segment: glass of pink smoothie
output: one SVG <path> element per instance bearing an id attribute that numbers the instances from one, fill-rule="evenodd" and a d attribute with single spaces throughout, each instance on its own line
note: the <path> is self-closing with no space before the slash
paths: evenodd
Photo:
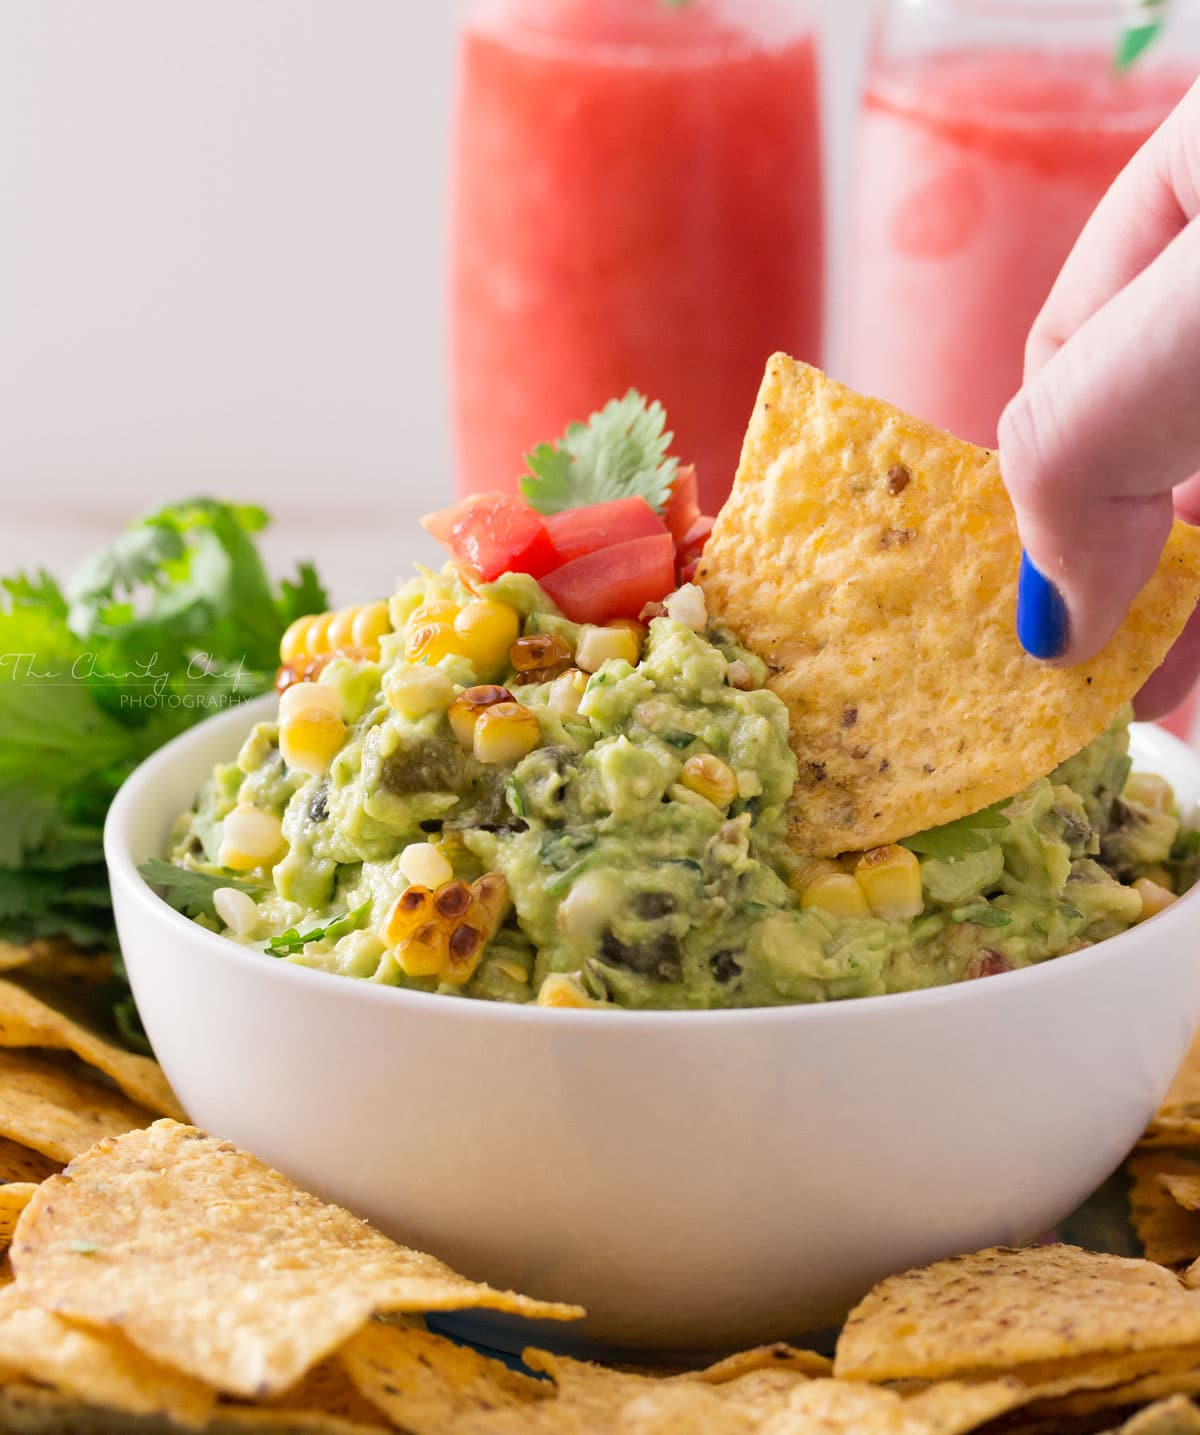
<path id="1" fill-rule="evenodd" d="M 1122 30 L 1131 23 L 1131 5 L 1100 0 L 895 0 L 880 16 L 867 74 L 859 126 L 846 310 L 844 379 L 973 441 L 994 446 L 999 415 L 1021 382 L 1024 339 L 1080 229 L 1111 181 L 1185 92 L 1198 71 L 1197 9 L 1188 3 L 1169 6 L 1161 33 L 1136 61 L 1121 72 L 1114 62 Z"/>
<path id="2" fill-rule="evenodd" d="M 765 358 L 777 348 L 819 361 L 822 335 L 822 197 L 817 52 L 808 0 L 485 0 L 472 9 L 462 31 L 452 223 L 452 353 L 459 482 L 464 491 L 515 488 L 525 451 L 633 386 L 665 403 L 678 452 L 696 460 L 704 509 L 713 512 L 729 489 Z"/>

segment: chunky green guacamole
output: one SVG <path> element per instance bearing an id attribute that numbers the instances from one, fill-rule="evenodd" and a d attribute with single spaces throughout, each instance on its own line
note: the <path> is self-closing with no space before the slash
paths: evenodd
<path id="1" fill-rule="evenodd" d="M 449 571 L 415 578 L 393 598 L 378 655 L 317 656 L 306 674 L 323 688 L 341 735 L 323 771 L 304 771 L 284 760 L 278 722 L 259 723 L 234 761 L 218 767 L 174 832 L 168 857 L 226 892 L 199 920 L 277 958 L 373 982 L 496 1000 L 614 1004 L 634 1008 L 715 1008 L 809 1002 L 918 989 L 1030 965 L 1117 934 L 1193 880 L 1195 838 L 1182 830 L 1169 790 L 1158 778 L 1129 777 L 1127 714 L 1075 758 L 995 810 L 911 839 L 892 865 L 920 874 L 913 916 L 880 915 L 856 893 L 851 863 L 819 865 L 846 897 L 823 904 L 811 883 L 814 867 L 786 846 L 785 807 L 796 779 L 786 709 L 764 686 L 764 665 L 696 607 L 697 589 L 633 640 L 636 662 L 612 657 L 585 676 L 572 666 L 588 646 L 531 579 L 510 575 L 482 591 L 527 637 L 552 635 L 560 658 L 553 669 L 514 673 L 507 643 L 493 650 L 455 640 L 454 614 L 478 598 Z M 510 901 L 478 953 L 450 975 L 407 945 L 392 914 L 410 882 L 402 869 L 432 847 L 443 874 L 459 885 L 502 873 Z M 487 760 L 452 723 L 447 709 L 463 689 L 494 683 L 536 719 L 531 750 L 506 761 Z M 234 809 L 280 821 L 278 848 L 259 860 L 231 859 L 226 823 Z M 423 647 L 436 674 L 414 701 L 410 659 Z M 716 759 L 717 784 L 694 780 L 695 758 Z"/>

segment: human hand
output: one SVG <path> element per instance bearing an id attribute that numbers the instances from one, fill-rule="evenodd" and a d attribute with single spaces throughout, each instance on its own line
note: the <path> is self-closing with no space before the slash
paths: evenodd
<path id="1" fill-rule="evenodd" d="M 1200 176 L 1200 82 L 1121 173 L 1084 228 L 1031 332 L 1026 348 L 1025 383 L 1000 420 L 1000 463 L 1024 545 L 1017 623 L 1020 640 L 1034 656 L 1070 665 L 1085 660 L 1105 645 L 1156 566 L 1174 515 L 1200 523 Z M 1176 706 L 1200 671 L 1200 609 L 1163 665 L 1138 695 L 1138 716 L 1156 716 Z"/>

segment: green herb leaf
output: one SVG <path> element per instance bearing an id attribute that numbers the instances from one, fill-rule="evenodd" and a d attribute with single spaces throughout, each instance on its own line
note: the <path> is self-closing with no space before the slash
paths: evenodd
<path id="1" fill-rule="evenodd" d="M 665 429 L 666 415 L 660 402 L 649 402 L 632 388 L 622 399 L 611 401 L 585 423 L 571 423 L 557 443 L 543 442 L 525 456 L 529 471 L 521 480 L 521 493 L 536 510 L 547 515 L 586 505 L 631 496 L 642 496 L 658 513 L 664 512 L 678 461 L 667 456 L 673 434 Z"/>
<path id="2" fill-rule="evenodd" d="M 513 778 L 508 778 L 505 789 L 507 802 L 510 809 L 518 818 L 524 818 L 528 815 L 523 791 L 517 781 Z"/>
<path id="3" fill-rule="evenodd" d="M 1114 67 L 1119 73 L 1128 70 L 1152 44 L 1162 29 L 1162 21 L 1157 21 L 1127 28 L 1120 37 L 1114 59 Z"/>
<path id="4" fill-rule="evenodd" d="M 363 905 L 334 919 L 323 927 L 315 927 L 302 934 L 294 926 L 281 934 L 270 937 L 264 949 L 271 955 L 280 956 L 292 955 L 300 951 L 308 944 L 325 939 L 335 941 L 364 925 L 370 913 L 372 902 L 369 898 Z"/>
<path id="5" fill-rule="evenodd" d="M 697 740 L 696 735 L 682 730 L 668 730 L 659 734 L 662 741 L 675 748 L 681 750 L 689 746 Z"/>
<path id="6" fill-rule="evenodd" d="M 955 821 L 901 839 L 901 845 L 918 854 L 948 861 L 956 861 L 968 855 L 986 850 L 991 844 L 991 838 L 986 834 L 1008 827 L 1009 821 L 1001 810 L 1005 803 L 998 803 Z"/>
<path id="7" fill-rule="evenodd" d="M 999 908 L 988 906 L 978 908 L 972 909 L 962 914 L 959 920 L 963 922 L 982 927 L 995 928 L 1011 925 L 1012 919 L 1010 914 Z"/>
<path id="8" fill-rule="evenodd" d="M 213 898 L 215 891 L 229 887 L 256 898 L 264 890 L 231 876 L 216 876 L 183 868 L 160 859 L 151 859 L 139 865 L 138 870 L 147 884 L 151 886 L 175 909 L 191 917 L 203 915 L 217 917 Z"/>
<path id="9" fill-rule="evenodd" d="M 1174 862 L 1183 862 L 1200 852 L 1200 831 L 1193 828 L 1184 827 L 1179 830 L 1170 852 L 1170 860 Z"/>
<path id="10" fill-rule="evenodd" d="M 587 870 L 591 863 L 592 858 L 583 858 L 545 884 L 544 890 L 546 894 L 552 897 L 563 896 L 580 876 Z"/>

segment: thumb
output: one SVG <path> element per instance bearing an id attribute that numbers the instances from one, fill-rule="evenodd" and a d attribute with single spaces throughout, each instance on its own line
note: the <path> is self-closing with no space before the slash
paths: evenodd
<path id="1" fill-rule="evenodd" d="M 1033 656 L 1074 664 L 1090 657 L 1106 644 L 1155 568 L 1172 521 L 1171 491 L 1200 467 L 1200 229 L 1195 221 L 1147 268 L 1078 330 L 1009 405 L 1000 424 L 1000 460 L 1025 550 L 1018 603 L 1018 636 Z"/>

